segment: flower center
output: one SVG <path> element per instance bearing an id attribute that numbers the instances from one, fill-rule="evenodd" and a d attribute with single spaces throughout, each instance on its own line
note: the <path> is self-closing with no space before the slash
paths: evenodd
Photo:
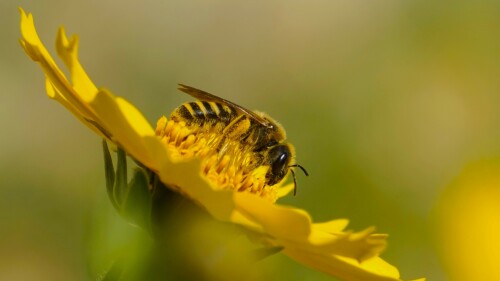
<path id="1" fill-rule="evenodd" d="M 222 190 L 232 190 L 240 192 L 250 192 L 256 194 L 273 202 L 277 200 L 277 187 L 266 185 L 266 176 L 269 166 L 255 164 L 261 162 L 256 159 L 257 155 L 252 150 L 250 146 L 238 141 L 231 140 L 223 135 L 222 128 L 215 127 L 213 130 L 199 130 L 200 125 L 194 124 L 188 125 L 183 121 L 176 122 L 163 116 L 157 122 L 156 134 L 166 146 L 173 161 L 186 161 L 198 156 L 202 160 L 201 165 L 201 174 L 215 187 Z"/>

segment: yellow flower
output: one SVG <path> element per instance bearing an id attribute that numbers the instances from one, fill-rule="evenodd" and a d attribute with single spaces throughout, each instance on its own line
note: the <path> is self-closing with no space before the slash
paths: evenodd
<path id="1" fill-rule="evenodd" d="M 68 80 L 52 58 L 37 35 L 32 16 L 21 9 L 21 44 L 30 58 L 40 65 L 46 77 L 46 90 L 48 95 L 62 104 L 90 129 L 123 149 L 126 153 L 158 175 L 161 181 L 205 208 L 215 219 L 240 225 L 252 231 L 264 245 L 283 248 L 283 253 L 304 264 L 344 280 L 400 280 L 398 270 L 377 256 L 386 246 L 386 235 L 374 234 L 374 227 L 359 232 L 345 231 L 348 221 L 344 219 L 335 220 L 323 223 L 314 223 L 306 211 L 290 207 L 280 206 L 273 201 L 287 194 L 294 186 L 277 186 L 275 196 L 267 199 L 248 192 L 238 192 L 231 190 L 222 190 L 203 176 L 200 170 L 201 161 L 197 159 L 182 162 L 175 161 L 167 147 L 156 134 L 154 130 L 138 109 L 124 99 L 113 95 L 105 89 L 96 87 L 84 71 L 78 59 L 78 38 L 74 36 L 68 40 L 63 29 L 59 30 L 56 41 L 57 53 L 71 74 Z"/>
<path id="2" fill-rule="evenodd" d="M 449 274 L 450 280 L 500 280 L 500 273 L 498 269 L 498 261 L 500 257 L 500 160 L 495 159 L 472 164 L 465 169 L 459 176 L 444 192 L 436 207 L 436 228 L 438 232 L 439 242 L 438 246 L 445 266 Z"/>

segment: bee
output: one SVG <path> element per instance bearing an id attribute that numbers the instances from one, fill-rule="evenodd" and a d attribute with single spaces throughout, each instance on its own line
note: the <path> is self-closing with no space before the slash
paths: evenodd
<path id="1" fill-rule="evenodd" d="M 175 122 L 184 122 L 190 130 L 189 134 L 183 135 L 182 140 L 176 139 L 178 141 L 187 141 L 191 136 L 201 136 L 209 134 L 213 136 L 206 139 L 204 143 L 208 148 L 218 155 L 230 154 L 231 148 L 244 156 L 239 161 L 233 158 L 233 162 L 238 162 L 239 168 L 249 171 L 263 166 L 268 167 L 264 180 L 264 185 L 272 186 L 280 182 L 290 171 L 293 177 L 295 196 L 297 184 L 293 168 L 299 167 L 307 177 L 307 171 L 301 165 L 294 163 L 295 154 L 293 146 L 286 142 L 286 134 L 282 126 L 264 113 L 251 111 L 232 102 L 198 89 L 179 83 L 179 90 L 197 99 L 197 101 L 184 103 L 173 111 L 169 118 Z"/>

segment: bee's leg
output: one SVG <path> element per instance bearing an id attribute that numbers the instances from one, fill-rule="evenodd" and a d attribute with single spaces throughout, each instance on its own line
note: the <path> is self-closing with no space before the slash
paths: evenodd
<path id="1" fill-rule="evenodd" d="M 246 115 L 241 115 L 235 119 L 229 124 L 226 126 L 222 132 L 223 137 L 217 146 L 217 150 L 219 159 L 222 159 L 226 152 L 231 152 L 231 146 L 234 150 L 235 145 L 239 145 L 251 132 L 251 122 Z"/>
<path id="2" fill-rule="evenodd" d="M 223 133 L 225 136 L 231 140 L 240 140 L 246 137 L 250 132 L 251 123 L 250 119 L 246 116 L 245 115 L 241 115 L 233 120 L 229 125 L 224 128 Z"/>
<path id="3" fill-rule="evenodd" d="M 251 135 L 248 139 L 247 142 L 253 146 L 253 150 L 257 152 L 263 151 L 275 143 L 277 141 L 270 142 L 269 139 L 269 134 L 268 129 L 262 126 L 256 126 Z"/>
<path id="4" fill-rule="evenodd" d="M 253 157 L 248 166 L 253 170 L 260 166 L 264 163 L 265 157 L 262 153 L 253 153 Z"/>

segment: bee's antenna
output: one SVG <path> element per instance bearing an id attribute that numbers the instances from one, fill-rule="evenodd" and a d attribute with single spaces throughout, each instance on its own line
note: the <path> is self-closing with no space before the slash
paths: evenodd
<path id="1" fill-rule="evenodd" d="M 293 164 L 295 165 L 291 165 L 288 167 L 298 167 L 303 171 L 306 176 L 309 176 L 308 172 L 306 171 L 304 167 L 298 164 Z"/>
<path id="2" fill-rule="evenodd" d="M 295 173 L 291 168 L 290 170 L 291 172 L 293 177 L 294 185 L 294 191 L 293 195 L 296 196 L 297 185 Z"/>
<path id="3" fill-rule="evenodd" d="M 293 169 L 290 169 L 291 172 L 293 177 L 294 185 L 294 196 L 296 195 L 297 185 L 295 173 Z M 305 168 L 298 164 L 293 164 L 295 165 L 291 165 L 288 167 L 298 167 L 303 171 L 306 176 L 309 176 L 308 172 L 305 169 Z"/>

